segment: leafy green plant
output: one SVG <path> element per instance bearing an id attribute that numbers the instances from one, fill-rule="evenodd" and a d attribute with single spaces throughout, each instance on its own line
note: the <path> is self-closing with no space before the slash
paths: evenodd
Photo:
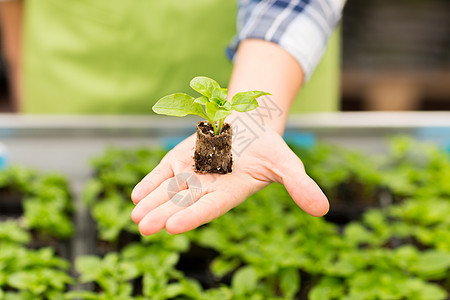
<path id="1" fill-rule="evenodd" d="M 450 221 L 448 217 L 450 213 L 450 203 L 448 198 L 435 198 L 433 197 L 425 198 L 421 197 L 407 199 L 404 202 L 389 208 L 389 217 L 393 220 L 392 224 L 403 234 L 402 237 L 411 237 L 424 246 L 431 247 L 445 251 L 450 252 Z M 403 225 L 400 228 L 399 224 Z"/>
<path id="2" fill-rule="evenodd" d="M 26 244 L 30 242 L 31 238 L 30 233 L 26 230 L 22 224 L 15 220 L 10 220 L 8 221 L 0 222 L 0 243 L 5 244 L 9 243 L 20 244 Z"/>
<path id="3" fill-rule="evenodd" d="M 312 288 L 309 294 L 309 299 L 314 300 L 320 300 L 341 299 L 345 300 L 360 299 L 372 300 L 379 299 L 419 299 L 423 300 L 432 299 L 446 299 L 446 291 L 436 285 L 417 278 L 406 276 L 403 273 L 383 270 L 368 270 L 354 274 L 348 280 L 344 280 L 330 276 L 325 276 L 321 278 L 317 285 Z"/>
<path id="4" fill-rule="evenodd" d="M 201 116 L 210 122 L 213 127 L 215 136 L 220 134 L 225 118 L 231 114 L 233 110 L 240 112 L 246 112 L 254 109 L 258 107 L 257 98 L 264 95 L 269 95 L 269 93 L 258 91 L 239 92 L 232 97 L 231 101 L 227 101 L 227 88 L 221 88 L 219 84 L 211 78 L 200 76 L 192 79 L 190 83 L 191 88 L 200 93 L 202 96 L 195 98 L 184 93 L 177 93 L 166 96 L 160 99 L 152 108 L 155 113 L 173 116 L 182 117 L 191 114 Z"/>
<path id="5" fill-rule="evenodd" d="M 306 148 L 291 146 L 293 150 L 302 160 L 306 169 L 310 175 L 319 185 L 323 189 L 327 196 L 335 202 L 350 202 L 354 201 L 365 202 L 373 202 L 376 189 L 382 186 L 382 177 L 378 169 L 379 160 L 356 151 L 343 148 L 335 145 L 323 144 L 319 144 L 313 147 Z"/>
<path id="6" fill-rule="evenodd" d="M 318 285 L 314 287 L 310 293 L 311 299 L 433 299 L 443 299 L 446 292 L 443 288 L 427 280 L 445 278 L 448 267 L 448 254 L 432 251 L 419 252 L 414 246 L 406 245 L 394 249 L 384 248 L 357 248 L 340 251 L 336 257 L 324 268 L 323 275 Z M 439 258 L 443 264 L 436 263 Z M 337 284 L 340 288 L 334 288 Z M 423 287 L 417 290 L 417 286 Z"/>
<path id="7" fill-rule="evenodd" d="M 17 200 L 19 205 L 23 208 L 24 220 L 24 225 L 28 228 L 36 231 L 39 235 L 45 239 L 49 237 L 67 239 L 73 234 L 74 228 L 71 216 L 73 210 L 72 199 L 69 190 L 68 184 L 65 178 L 58 174 L 42 174 L 34 170 L 22 167 L 16 166 L 0 171 L 0 187 L 13 193 L 19 196 Z"/>
<path id="8" fill-rule="evenodd" d="M 65 260 L 56 256 L 53 249 L 49 248 L 41 248 L 37 250 L 25 248 L 31 240 L 31 235 L 24 224 L 26 220 L 9 220 L 0 223 L 0 299 L 10 300 L 21 299 L 62 299 L 65 291 L 68 284 L 72 283 L 73 279 L 66 273 L 69 268 L 69 263 Z"/>
<path id="9" fill-rule="evenodd" d="M 211 264 L 211 270 L 219 279 L 231 274 L 232 292 L 244 296 L 259 295 L 263 298 L 281 297 L 285 299 L 293 299 L 304 286 L 313 285 L 308 298 L 316 299 L 445 299 L 449 285 L 448 278 L 450 270 L 448 263 L 450 240 L 447 235 L 450 230 L 448 218 L 448 199 L 424 198 L 418 189 L 421 198 L 410 199 L 385 209 L 372 209 L 363 214 L 361 220 L 355 220 L 342 228 L 343 235 L 338 233 L 337 228 L 322 220 L 305 215 L 292 205 L 288 195 L 281 186 L 274 185 L 251 197 L 243 204 L 202 229 L 194 240 L 205 247 L 211 247 L 220 253 Z M 439 194 L 443 187 L 435 185 L 431 195 Z M 429 250 L 419 251 L 415 245 L 433 247 Z M 296 277 L 300 270 L 307 278 Z M 317 164 L 310 167 L 324 168 Z M 289 269 L 289 275 L 281 275 Z"/>
<path id="10" fill-rule="evenodd" d="M 72 236 L 74 232 L 74 227 L 71 215 L 73 211 L 73 205 L 67 181 L 64 177 L 56 174 L 49 174 L 47 175 L 38 177 L 29 183 L 30 187 L 29 193 L 24 196 L 24 212 L 25 222 L 29 228 L 34 229 L 44 236 L 50 236 L 58 238 L 66 239 Z"/>
<path id="11" fill-rule="evenodd" d="M 439 178 L 439 173 L 446 177 L 449 160 L 448 155 L 431 147 L 422 152 L 407 155 L 417 144 L 401 141 L 399 148 L 383 160 L 368 157 L 353 151 L 322 145 L 314 149 L 298 151 L 308 171 L 328 193 L 333 207 L 334 195 L 343 183 L 357 183 L 363 185 L 363 192 L 354 195 L 354 201 L 373 196 L 377 186 L 384 186 L 396 201 L 390 206 L 368 210 L 348 224 L 338 226 L 323 219 L 311 217 L 300 210 L 281 185 L 273 184 L 220 218 L 186 235 L 170 236 L 163 232 L 141 239 L 141 244 L 128 247 L 121 252 L 119 260 L 133 261 L 140 274 L 135 278 L 142 286 L 142 291 L 131 295 L 135 299 L 168 299 L 173 298 L 204 299 L 334 299 L 445 299 L 450 288 L 449 273 L 450 237 L 448 183 Z M 116 197 L 115 203 L 122 197 L 127 203 L 135 178 L 143 177 L 149 170 L 139 169 L 131 165 L 143 166 L 132 151 L 117 151 L 115 155 L 99 159 L 96 182 L 90 186 L 92 209 L 101 202 Z M 199 247 L 212 249 L 218 254 L 211 260 L 210 269 L 215 288 L 203 289 L 196 282 L 182 274 L 176 267 L 180 252 L 192 250 L 190 239 Z M 116 228 L 112 217 L 103 230 L 112 231 L 129 230 L 124 223 Z M 385 176 L 406 176 L 401 181 L 389 182 Z M 106 296 L 104 291 L 90 295 Z M 110 207 L 104 206 L 102 210 L 115 211 Z M 122 205 L 116 211 L 126 211 Z"/>
<path id="12" fill-rule="evenodd" d="M 134 206 L 131 201 L 126 202 L 118 195 L 112 195 L 102 199 L 101 201 L 94 205 L 91 211 L 93 218 L 97 221 L 98 225 L 99 237 L 101 240 L 113 242 L 119 238 L 120 233 L 124 231 L 137 234 L 138 232 L 136 225 L 129 218 Z"/>
<path id="13" fill-rule="evenodd" d="M 127 232 L 138 236 L 139 234 L 137 227 L 130 218 L 130 214 L 134 206 L 130 199 L 130 195 L 133 187 L 140 180 L 153 168 L 157 165 L 164 155 L 166 153 L 160 149 L 146 149 L 142 148 L 130 150 L 119 149 L 115 148 L 110 148 L 101 156 L 93 159 L 92 164 L 94 171 L 95 177 L 88 182 L 83 192 L 83 199 L 89 208 L 93 218 L 97 223 L 97 229 L 99 233 L 99 239 L 117 244 L 117 242 L 121 233 Z"/>
<path id="14" fill-rule="evenodd" d="M 82 297 L 84 299 L 110 299 L 116 297 L 123 299 L 130 299 L 133 287 L 129 281 L 138 277 L 139 273 L 137 268 L 131 261 L 122 261 L 117 253 L 109 253 L 102 259 L 96 256 L 86 256 L 78 257 L 76 261 L 75 266 L 80 275 L 79 279 L 81 283 L 96 282 L 99 286 L 102 292 L 98 293 L 91 291 L 78 291 L 70 292 L 65 296 L 72 298 Z"/>
<path id="15" fill-rule="evenodd" d="M 302 279 L 299 270 L 307 270 L 313 274 L 318 272 L 325 265 L 329 256 L 341 243 L 335 226 L 326 222 L 322 219 L 312 217 L 301 211 L 295 205 L 284 188 L 277 184 L 273 184 L 264 190 L 252 196 L 243 204 L 200 230 L 197 236 L 192 239 L 204 247 L 211 247 L 220 254 L 212 261 L 211 270 L 218 280 L 231 275 L 231 290 L 235 296 L 247 297 L 259 295 L 260 299 L 274 298 L 287 299 L 294 299 L 301 288 Z"/>
<path id="16" fill-rule="evenodd" d="M 0 295 L 4 292 L 4 299 L 62 299 L 65 291 L 68 284 L 72 283 L 73 279 L 66 273 L 69 268 L 69 263 L 55 255 L 52 249 L 48 248 L 42 248 L 38 250 L 29 249 L 17 244 L 10 244 L 2 243 L 0 246 Z"/>
<path id="17" fill-rule="evenodd" d="M 76 267 L 80 274 L 79 283 L 93 283 L 95 290 L 67 291 L 67 286 L 75 282 L 67 273 L 69 265 L 47 248 L 33 250 L 25 248 L 31 237 L 27 229 L 48 228 L 60 224 L 56 230 L 66 231 L 63 219 L 37 221 L 40 217 L 63 211 L 63 216 L 69 216 L 70 199 L 65 180 L 59 176 L 42 176 L 38 173 L 20 169 L 0 174 L 0 185 L 12 187 L 24 194 L 25 219 L 0 223 L 0 299 L 110 299 L 114 298 L 143 300 L 152 299 L 344 299 L 447 299 L 450 288 L 450 176 L 450 158 L 448 154 L 432 146 L 402 138 L 394 141 L 388 155 L 381 160 L 365 156 L 356 152 L 324 145 L 308 150 L 298 150 L 307 170 L 329 194 L 332 210 L 334 198 L 342 184 L 361 184 L 364 192 L 355 194 L 355 202 L 373 195 L 377 187 L 384 186 L 394 201 L 390 205 L 368 210 L 350 222 L 339 226 L 323 219 L 311 217 L 300 210 L 281 185 L 273 184 L 220 218 L 188 234 L 172 235 L 162 232 L 146 237 L 139 237 L 136 226 L 131 220 L 129 214 L 133 206 L 129 198 L 133 185 L 147 174 L 163 157 L 165 151 L 142 149 L 131 150 L 111 149 L 93 162 L 95 177 L 85 189 L 85 199 L 97 224 L 101 239 L 116 242 L 122 232 L 135 233 L 140 242 L 128 245 L 119 252 L 109 252 L 104 257 L 84 256 L 77 260 Z M 208 250 L 214 255 L 209 266 L 213 278 L 202 286 L 181 269 L 185 253 L 197 249 Z M 36 217 L 27 216 L 27 211 L 35 211 Z"/>
<path id="18" fill-rule="evenodd" d="M 0 171 L 0 188 L 16 190 L 26 192 L 29 188 L 29 184 L 36 176 L 36 171 L 26 168 L 17 166 L 13 166 Z"/>
<path id="19" fill-rule="evenodd" d="M 409 137 L 401 136 L 391 140 L 389 153 L 385 157 L 379 168 L 383 175 L 383 184 L 393 191 L 397 199 L 402 199 L 416 195 L 420 195 L 436 197 L 450 197 L 450 161 L 448 153 L 439 149 L 437 146 L 431 143 L 419 142 Z"/>
<path id="20" fill-rule="evenodd" d="M 79 257 L 76 262 L 76 267 L 80 275 L 79 279 L 81 283 L 94 282 L 99 286 L 99 291 L 75 291 L 66 293 L 66 297 L 71 299 L 75 298 L 92 299 L 110 299 L 114 298 L 127 299 L 170 299 L 181 296 L 189 297 L 192 299 L 201 299 L 202 289 L 198 283 L 191 279 L 185 278 L 182 273 L 174 268 L 179 259 L 179 253 L 162 248 L 154 244 L 147 245 L 139 244 L 132 244 L 123 250 L 121 254 L 115 253 L 109 253 L 102 259 L 96 256 L 87 256 Z M 133 292 L 134 288 L 133 284 L 139 283 L 141 290 Z"/>

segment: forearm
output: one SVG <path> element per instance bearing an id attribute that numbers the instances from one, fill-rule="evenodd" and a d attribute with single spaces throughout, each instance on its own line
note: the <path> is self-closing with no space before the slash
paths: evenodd
<path id="1" fill-rule="evenodd" d="M 268 116 L 267 108 L 261 107 L 257 109 L 266 118 L 252 118 L 253 121 L 262 122 L 279 133 L 283 133 L 289 110 L 294 99 L 303 81 L 304 77 L 303 71 L 299 63 L 288 53 L 276 44 L 262 40 L 254 39 L 249 39 L 241 42 L 235 57 L 235 62 L 229 86 L 228 94 L 232 96 L 237 92 L 253 90 L 258 90 L 272 93 L 267 100 L 277 108 L 277 112 L 273 111 Z M 243 114 L 239 113 L 239 117 L 250 117 L 250 114 L 256 115 L 254 111 Z"/>
<path id="2" fill-rule="evenodd" d="M 0 2 L 0 25 L 2 40 L 2 49 L 8 65 L 15 110 L 19 110 L 19 106 L 21 83 L 20 85 L 21 77 L 21 50 L 22 28 L 22 20 L 23 4 L 22 0 Z"/>

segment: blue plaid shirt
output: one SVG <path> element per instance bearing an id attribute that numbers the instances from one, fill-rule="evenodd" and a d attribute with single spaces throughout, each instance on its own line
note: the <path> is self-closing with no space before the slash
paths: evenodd
<path id="1" fill-rule="evenodd" d="M 345 0 L 249 0 L 240 0 L 239 5 L 237 21 L 237 26 L 238 32 L 232 43 L 227 50 L 228 55 L 232 60 L 236 51 L 240 41 L 251 38 L 261 39 L 276 43 L 294 57 L 302 67 L 305 74 L 305 78 L 309 79 L 320 60 L 325 50 L 329 37 L 340 20 Z"/>

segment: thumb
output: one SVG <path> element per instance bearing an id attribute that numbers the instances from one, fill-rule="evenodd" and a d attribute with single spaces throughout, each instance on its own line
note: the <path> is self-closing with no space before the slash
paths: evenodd
<path id="1" fill-rule="evenodd" d="M 329 203 L 327 198 L 318 185 L 314 181 L 314 180 L 307 175 L 302 162 L 296 154 L 285 144 L 284 145 L 283 149 L 278 157 L 279 161 L 277 164 L 277 171 L 279 180 L 285 187 L 292 198 L 300 208 L 301 208 L 307 213 L 313 216 L 323 216 L 329 211 Z"/>

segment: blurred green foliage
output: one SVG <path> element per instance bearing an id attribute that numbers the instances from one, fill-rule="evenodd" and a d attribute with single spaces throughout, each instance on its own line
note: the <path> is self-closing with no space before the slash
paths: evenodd
<path id="1" fill-rule="evenodd" d="M 445 181 L 450 163 L 449 155 L 433 146 L 404 138 L 396 138 L 391 144 L 391 151 L 382 157 L 372 157 L 333 146 L 323 145 L 307 149 L 294 149 L 302 159 L 309 174 L 318 182 L 330 199 L 332 214 L 335 197 L 341 197 L 340 189 L 344 186 L 357 186 L 345 201 L 351 205 L 360 202 L 367 204 L 367 209 L 358 217 L 345 224 L 335 224 L 326 219 L 309 216 L 298 208 L 282 185 L 274 184 L 250 197 L 242 204 L 216 220 L 193 231 L 178 235 L 170 235 L 163 231 L 147 237 L 139 236 L 136 225 L 131 222 L 129 214 L 132 205 L 129 197 L 133 186 L 155 166 L 164 154 L 162 150 L 134 149 L 130 150 L 110 149 L 93 161 L 93 179 L 86 187 L 84 197 L 98 226 L 99 239 L 116 244 L 124 232 L 136 236 L 137 242 L 127 244 L 102 256 L 84 256 L 76 258 L 75 267 L 78 273 L 77 283 L 94 283 L 95 289 L 78 290 L 64 293 L 67 299 L 171 299 L 308 299 L 316 300 L 337 299 L 425 299 L 447 299 L 450 288 L 450 208 L 449 181 Z M 0 297 L 6 295 L 12 299 L 19 294 L 24 299 L 32 295 L 60 296 L 74 280 L 64 275 L 67 264 L 54 257 L 50 250 L 27 250 L 24 246 L 31 238 L 20 222 L 8 221 L 0 225 Z M 193 279 L 191 271 L 182 266 L 188 261 L 196 265 L 209 280 Z M 27 262 L 37 266 L 32 270 L 46 267 L 52 270 L 26 276 Z M 21 249 L 21 264 L 11 258 L 16 249 Z M 367 201 L 363 197 L 373 197 L 377 202 Z M 380 188 L 385 192 L 380 196 L 377 192 Z"/>
<path id="2" fill-rule="evenodd" d="M 195 244 L 205 248 L 214 250 L 216 254 L 209 265 L 217 288 L 207 289 L 202 293 L 222 293 L 223 299 L 296 299 L 300 297 L 314 299 L 444 299 L 449 288 L 450 224 L 447 217 L 450 212 L 448 188 L 450 181 L 445 182 L 439 177 L 448 173 L 449 156 L 435 147 L 406 138 L 397 138 L 392 141 L 390 153 L 382 157 L 370 157 L 358 152 L 320 144 L 316 147 L 305 149 L 293 148 L 303 161 L 308 172 L 319 184 L 331 200 L 331 209 L 336 198 L 342 197 L 340 190 L 342 186 L 359 187 L 346 194 L 352 199 L 341 199 L 348 203 L 365 202 L 371 207 L 375 198 L 377 208 L 368 209 L 361 217 L 345 225 L 338 226 L 323 219 L 311 217 L 299 209 L 282 186 L 274 184 L 247 199 L 244 203 L 218 219 L 194 231 L 178 236 L 187 237 Z M 94 166 L 99 179 L 104 172 L 114 165 L 118 173 L 128 174 L 128 158 L 137 169 L 150 163 L 137 163 L 136 156 L 143 149 L 132 151 L 110 150 Z M 392 204 L 380 203 L 377 194 L 378 189 L 388 190 Z M 130 189 L 138 180 L 130 180 L 131 185 L 123 198 L 128 202 Z M 135 172 L 142 178 L 150 170 L 143 168 Z M 157 238 L 163 240 L 171 235 L 159 233 Z M 195 299 L 203 299 L 197 294 L 184 297 Z M 154 167 L 162 153 L 158 152 L 158 158 L 152 161 Z M 110 180 L 120 181 L 121 176 Z M 104 201 L 100 196 L 97 203 Z M 130 230 L 123 226 L 121 230 Z"/>
<path id="3" fill-rule="evenodd" d="M 68 183 L 63 176 L 56 174 L 42 174 L 34 170 L 23 167 L 15 166 L 0 171 L 0 197 L 4 197 L 4 201 L 9 200 L 11 206 L 19 207 L 23 212 L 24 222 L 26 227 L 36 231 L 44 240 L 50 237 L 66 239 L 71 237 L 74 232 L 74 227 L 71 219 L 71 215 L 73 211 L 73 204 L 69 189 Z"/>
<path id="4" fill-rule="evenodd" d="M 36 250 L 27 248 L 25 244 L 29 242 L 31 238 L 29 233 L 16 221 L 0 222 L 0 299 L 11 300 L 18 299 L 22 299 L 26 300 L 30 299 L 62 299 L 66 290 L 67 285 L 75 281 L 67 272 L 70 266 L 69 262 L 55 255 L 54 250 L 50 248 L 46 247 Z"/>
<path id="5" fill-rule="evenodd" d="M 130 199 L 131 192 L 135 184 L 141 180 L 148 172 L 156 166 L 165 154 L 164 150 L 156 149 L 134 149 L 133 151 L 114 148 L 107 149 L 104 155 L 93 160 L 92 163 L 95 175 L 87 184 L 84 191 L 83 196 L 84 201 L 90 209 L 92 217 L 96 222 L 99 235 L 99 239 L 110 242 L 116 242 L 121 232 L 138 233 L 137 228 L 130 217 L 131 212 L 134 206 Z"/>

